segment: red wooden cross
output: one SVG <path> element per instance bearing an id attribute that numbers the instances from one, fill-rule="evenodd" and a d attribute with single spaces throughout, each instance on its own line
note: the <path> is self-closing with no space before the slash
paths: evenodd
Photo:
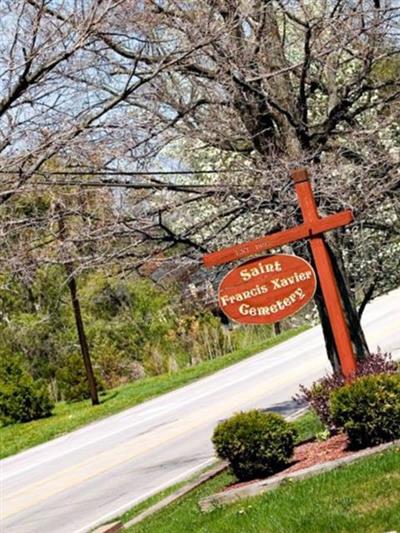
<path id="1" fill-rule="evenodd" d="M 309 239 L 312 252 L 323 296 L 339 357 L 344 378 L 350 378 L 356 370 L 356 361 L 354 355 L 349 332 L 345 318 L 337 285 L 332 265 L 323 236 L 324 232 L 349 224 L 353 219 L 352 211 L 344 211 L 320 218 L 307 171 L 303 169 L 299 169 L 292 172 L 292 178 L 295 184 L 296 192 L 303 217 L 303 223 L 287 230 L 276 233 L 204 255 L 203 259 L 206 266 L 210 267 L 223 264 L 293 242 L 305 238 Z"/>

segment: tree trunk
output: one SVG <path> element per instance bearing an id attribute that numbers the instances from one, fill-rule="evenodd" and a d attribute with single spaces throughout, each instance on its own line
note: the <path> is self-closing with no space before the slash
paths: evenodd
<path id="1" fill-rule="evenodd" d="M 314 299 L 317 307 L 325 343 L 325 346 L 328 358 L 331 364 L 332 368 L 335 373 L 341 373 L 341 368 L 339 358 L 334 339 L 332 330 L 329 319 L 320 287 L 319 283 L 318 281 L 316 291 Z M 315 268 L 312 260 L 311 262 Z"/>

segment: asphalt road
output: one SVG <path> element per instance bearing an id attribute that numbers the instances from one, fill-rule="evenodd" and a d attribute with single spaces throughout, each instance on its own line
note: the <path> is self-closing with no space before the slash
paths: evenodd
<path id="1" fill-rule="evenodd" d="M 213 459 L 210 437 L 216 422 L 238 410 L 252 407 L 269 408 L 285 413 L 295 409 L 291 398 L 300 383 L 308 384 L 329 368 L 325 354 L 321 332 L 317 327 L 277 346 L 192 384 L 17 455 L 1 462 L 3 485 L 3 516 L 1 531 L 8 533 L 83 533 L 110 518 L 118 515 L 140 501 L 209 464 Z M 400 288 L 378 299 L 366 308 L 363 323 L 372 351 L 378 346 L 400 358 Z"/>

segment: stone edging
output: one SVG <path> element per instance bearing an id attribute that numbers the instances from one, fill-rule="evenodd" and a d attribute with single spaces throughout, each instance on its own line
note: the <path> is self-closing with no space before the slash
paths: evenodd
<path id="1" fill-rule="evenodd" d="M 136 516 L 131 520 L 124 524 L 124 530 L 140 522 L 149 516 L 160 510 L 185 495 L 214 477 L 227 468 L 227 462 L 220 462 L 215 466 L 202 474 L 197 478 L 182 487 Z"/>
<path id="2" fill-rule="evenodd" d="M 336 460 L 318 464 L 312 466 L 292 473 L 277 475 L 272 478 L 258 481 L 244 486 L 230 489 L 199 500 L 200 509 L 204 512 L 208 512 L 223 505 L 233 503 L 242 499 L 263 494 L 279 487 L 284 481 L 289 480 L 303 479 L 317 475 L 351 463 L 363 458 L 374 455 L 393 447 L 400 447 L 400 439 L 392 442 L 383 444 L 356 452 L 349 456 L 341 458 Z"/>

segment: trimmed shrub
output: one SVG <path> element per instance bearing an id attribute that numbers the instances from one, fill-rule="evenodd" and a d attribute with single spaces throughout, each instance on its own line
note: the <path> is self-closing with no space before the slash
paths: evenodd
<path id="1" fill-rule="evenodd" d="M 274 413 L 267 413 L 256 410 L 241 412 L 218 424 L 214 431 L 212 440 L 217 454 L 220 458 L 228 460 L 232 471 L 239 480 L 248 480 L 267 476 L 278 471 L 288 464 L 293 452 L 296 430 L 281 416 Z"/>
<path id="2" fill-rule="evenodd" d="M 331 415 L 336 425 L 344 429 L 348 435 L 352 448 L 362 448 L 383 443 L 400 437 L 400 375 L 382 375 L 362 377 L 334 392 L 331 396 L 330 403 Z"/>
<path id="3" fill-rule="evenodd" d="M 336 390 L 344 386 L 345 382 L 341 374 L 332 373 L 314 382 L 310 387 L 300 386 L 300 393 L 293 398 L 298 402 L 309 404 L 323 423 L 332 434 L 339 430 L 331 415 L 329 403 L 331 394 Z M 390 353 L 378 353 L 368 355 L 363 361 L 358 361 L 358 366 L 356 374 L 356 378 L 369 375 L 388 374 L 394 374 L 398 372 L 398 367 L 391 357 Z"/>
<path id="4" fill-rule="evenodd" d="M 1 357 L 0 376 L 0 420 L 4 425 L 17 422 L 26 422 L 49 416 L 50 416 L 54 405 L 50 399 L 48 390 L 45 384 L 40 380 L 34 381 L 32 377 L 25 368 L 22 362 L 18 357 L 8 356 Z"/>

